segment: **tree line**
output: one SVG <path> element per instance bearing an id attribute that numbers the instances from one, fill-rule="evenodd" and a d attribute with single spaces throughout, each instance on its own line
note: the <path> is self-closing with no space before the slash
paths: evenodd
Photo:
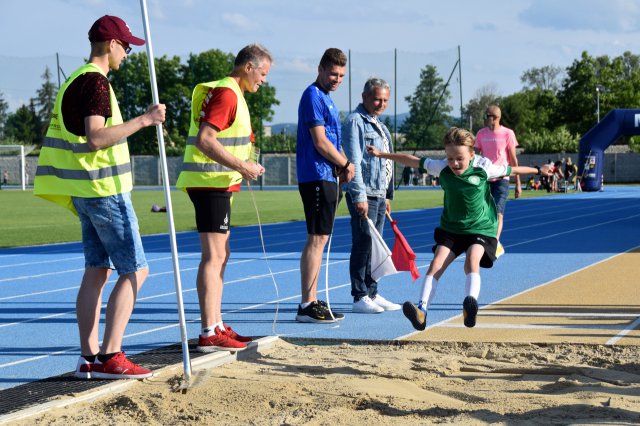
<path id="1" fill-rule="evenodd" d="M 507 96 L 500 96 L 493 85 L 483 86 L 463 107 L 462 117 L 453 116 L 449 88 L 434 65 L 426 65 L 420 72 L 419 82 L 413 94 L 406 97 L 409 107 L 409 116 L 399 128 L 398 149 L 441 149 L 441 135 L 452 125 L 470 128 L 474 133 L 484 126 L 483 117 L 486 105 L 497 104 L 502 108 L 502 123 L 515 131 L 521 146 L 529 153 L 577 152 L 580 137 L 597 123 L 599 109 L 601 118 L 613 108 L 640 108 L 640 56 L 627 52 L 612 58 L 606 55 L 594 57 L 585 52 L 565 69 L 551 65 L 528 69 L 521 77 L 523 89 Z M 182 155 L 188 131 L 192 89 L 197 83 L 221 79 L 229 74 L 233 67 L 234 55 L 214 49 L 197 54 L 190 54 L 184 64 L 179 56 L 157 58 L 155 63 L 160 100 L 170 111 L 164 126 L 168 155 Z M 4 144 L 24 144 L 40 146 L 47 128 L 58 90 L 47 67 L 42 75 L 43 83 L 29 103 L 10 113 L 4 96 L 0 91 L 0 141 Z M 145 51 L 128 56 L 118 72 L 108 74 L 124 118 L 133 117 L 143 113 L 151 97 L 147 58 Z M 295 152 L 295 136 L 281 133 L 266 137 L 262 123 L 271 121 L 274 114 L 273 107 L 279 104 L 275 88 L 266 83 L 257 93 L 247 93 L 246 98 L 251 114 L 253 129 L 262 152 Z M 130 149 L 133 154 L 157 154 L 156 129 L 148 128 L 129 137 Z M 640 151 L 640 145 L 632 138 L 622 137 L 619 143 L 628 143 L 634 151 Z"/>

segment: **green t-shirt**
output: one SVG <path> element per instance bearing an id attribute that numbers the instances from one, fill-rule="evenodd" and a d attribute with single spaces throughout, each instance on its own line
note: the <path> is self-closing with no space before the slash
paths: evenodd
<path id="1" fill-rule="evenodd" d="M 444 191 L 444 207 L 439 226 L 446 231 L 458 234 L 479 234 L 495 238 L 497 233 L 497 213 L 496 206 L 490 191 L 488 180 L 510 175 L 511 169 L 510 165 L 497 166 L 487 159 L 479 155 L 474 155 L 467 170 L 460 176 L 456 176 L 447 164 L 447 160 L 433 160 L 425 157 L 420 160 L 420 167 L 428 173 L 435 176 L 439 176 L 440 185 Z"/>

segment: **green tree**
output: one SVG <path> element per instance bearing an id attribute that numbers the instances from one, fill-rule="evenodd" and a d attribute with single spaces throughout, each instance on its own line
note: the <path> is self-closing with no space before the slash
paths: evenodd
<path id="1" fill-rule="evenodd" d="M 586 52 L 583 52 L 581 58 L 573 62 L 567 69 L 567 77 L 564 81 L 561 89 L 558 94 L 560 119 L 565 123 L 571 132 L 583 134 L 596 123 L 596 87 L 598 84 L 597 74 L 598 76 L 600 66 L 598 62 Z"/>
<path id="2" fill-rule="evenodd" d="M 235 58 L 233 54 L 223 52 L 217 49 L 213 49 L 197 54 L 190 54 L 187 63 L 187 68 L 185 78 L 185 82 L 192 90 L 197 84 L 221 79 L 229 75 L 232 71 Z"/>
<path id="3" fill-rule="evenodd" d="M 37 91 L 36 96 L 33 100 L 37 117 L 41 126 L 40 131 L 40 135 L 42 138 L 46 134 L 53 111 L 57 92 L 57 87 L 53 82 L 51 73 L 47 65 L 41 77 L 44 81 L 41 87 Z"/>
<path id="4" fill-rule="evenodd" d="M 8 117 L 8 104 L 4 98 L 4 94 L 0 91 L 0 140 L 4 139 L 5 135 L 5 127 Z"/>
<path id="5" fill-rule="evenodd" d="M 167 146 L 167 152 L 179 151 L 179 147 L 185 144 L 188 122 L 188 113 L 190 105 L 190 91 L 184 80 L 186 69 L 180 62 L 180 58 L 176 56 L 170 58 L 164 56 L 155 60 L 155 64 L 159 101 L 167 105 L 167 111 L 166 120 L 163 126 L 165 142 Z M 128 120 L 144 113 L 153 101 L 152 97 L 147 57 L 145 52 L 130 55 L 122 65 L 119 71 L 110 73 L 110 81 L 118 99 L 123 119 Z M 158 154 L 156 127 L 148 127 L 128 137 L 131 154 Z"/>
<path id="6" fill-rule="evenodd" d="M 499 97 L 496 86 L 492 84 L 490 85 L 486 85 L 478 89 L 474 98 L 470 99 L 463 109 L 463 114 L 465 118 L 465 124 L 469 126 L 471 131 L 476 134 L 478 130 L 484 127 L 484 116 L 487 106 L 498 103 Z"/>
<path id="7" fill-rule="evenodd" d="M 451 120 L 449 115 L 453 108 L 449 105 L 450 93 L 443 79 L 438 74 L 436 67 L 428 64 L 420 73 L 420 81 L 413 95 L 408 96 L 404 99 L 410 104 L 410 115 L 399 130 L 404 133 L 406 138 L 403 149 L 414 148 L 441 148 L 442 135 L 446 132 L 447 127 Z"/>
<path id="8" fill-rule="evenodd" d="M 25 105 L 20 106 L 14 113 L 8 115 L 5 127 L 5 137 L 12 138 L 22 144 L 27 145 L 41 145 L 42 141 L 41 134 L 41 127 L 35 110 L 35 106 L 32 99 L 29 106 Z"/>
<path id="9" fill-rule="evenodd" d="M 522 74 L 521 79 L 525 89 L 531 90 L 536 89 L 543 91 L 550 91 L 554 93 L 560 89 L 561 82 L 562 70 L 560 67 L 549 65 L 537 68 L 535 67 L 527 70 Z"/>
<path id="10" fill-rule="evenodd" d="M 526 138 L 530 134 L 535 132 L 550 131 L 554 130 L 558 125 L 557 112 L 559 103 L 556 94 L 551 90 L 545 90 L 537 89 L 524 90 L 502 98 L 499 101 L 502 113 L 502 117 L 501 124 L 514 130 L 518 139 Z"/>
<path id="11" fill-rule="evenodd" d="M 245 93 L 245 97 L 251 116 L 251 125 L 254 133 L 258 141 L 262 141 L 264 134 L 264 128 L 263 123 L 272 121 L 274 113 L 272 107 L 275 105 L 279 105 L 281 103 L 275 98 L 276 89 L 267 83 L 262 85 L 256 93 Z"/>
<path id="12" fill-rule="evenodd" d="M 565 152 L 573 153 L 577 152 L 580 138 L 577 134 L 573 134 L 564 126 L 560 126 L 552 131 L 544 129 L 539 132 L 530 132 L 526 138 L 519 138 L 520 146 L 524 149 L 526 153 L 554 153 Z"/>

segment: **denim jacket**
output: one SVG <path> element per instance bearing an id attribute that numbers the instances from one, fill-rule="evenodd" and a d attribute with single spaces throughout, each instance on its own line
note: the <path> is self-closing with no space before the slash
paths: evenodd
<path id="1" fill-rule="evenodd" d="M 353 113 L 348 115 L 342 126 L 342 140 L 344 152 L 349 160 L 355 167 L 355 177 L 342 187 L 349 192 L 354 203 L 367 201 L 367 197 L 378 197 L 393 200 L 394 185 L 393 176 L 388 185 L 385 185 L 385 176 L 384 159 L 374 157 L 367 153 L 366 146 L 371 144 L 380 150 L 384 150 L 384 143 L 382 135 L 372 116 L 370 116 L 361 102 Z M 380 122 L 380 126 L 384 131 L 388 140 L 390 150 L 393 151 L 391 136 L 386 126 Z"/>

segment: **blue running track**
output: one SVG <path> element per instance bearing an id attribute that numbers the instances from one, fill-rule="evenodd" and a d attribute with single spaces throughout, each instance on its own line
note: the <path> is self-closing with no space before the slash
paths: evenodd
<path id="1" fill-rule="evenodd" d="M 234 228 L 231 233 L 231 258 L 226 271 L 223 304 L 224 320 L 242 334 L 258 336 L 275 334 L 310 338 L 395 339 L 415 331 L 399 310 L 378 315 L 352 314 L 348 267 L 351 242 L 349 218 L 337 218 L 329 262 L 329 299 L 334 311 L 345 313 L 347 319 L 334 324 L 299 324 L 294 319 L 300 295 L 299 256 L 306 238 L 306 227 L 302 221 L 263 226 L 268 260 L 264 258 L 257 226 Z M 640 245 L 640 191 L 636 188 L 609 186 L 605 192 L 570 194 L 508 202 L 502 240 L 507 252 L 490 270 L 482 270 L 481 305 L 486 305 L 544 283 Z M 0 250 L 0 390 L 74 370 L 79 352 L 75 314 L 75 299 L 83 271 L 84 261 L 80 242 Z M 141 292 L 124 340 L 124 349 L 131 354 L 180 342 L 169 238 L 165 234 L 143 237 L 151 273 Z M 197 232 L 178 233 L 181 273 L 189 338 L 198 337 L 199 313 L 195 282 L 199 259 L 199 244 Z M 418 256 L 418 266 L 423 274 L 432 256 L 433 230 L 438 224 L 441 208 L 393 213 L 394 218 Z M 430 324 L 460 315 L 464 287 L 463 260 L 459 257 L 444 275 L 430 315 Z M 408 271 L 382 279 L 379 291 L 389 300 L 400 303 L 417 298 L 422 280 L 412 283 Z M 320 299 L 326 299 L 324 265 L 318 286 Z M 387 223 L 384 235 L 391 248 L 393 235 Z M 277 289 L 269 272 L 269 266 L 273 272 Z M 105 292 L 111 291 L 114 277 Z"/>

